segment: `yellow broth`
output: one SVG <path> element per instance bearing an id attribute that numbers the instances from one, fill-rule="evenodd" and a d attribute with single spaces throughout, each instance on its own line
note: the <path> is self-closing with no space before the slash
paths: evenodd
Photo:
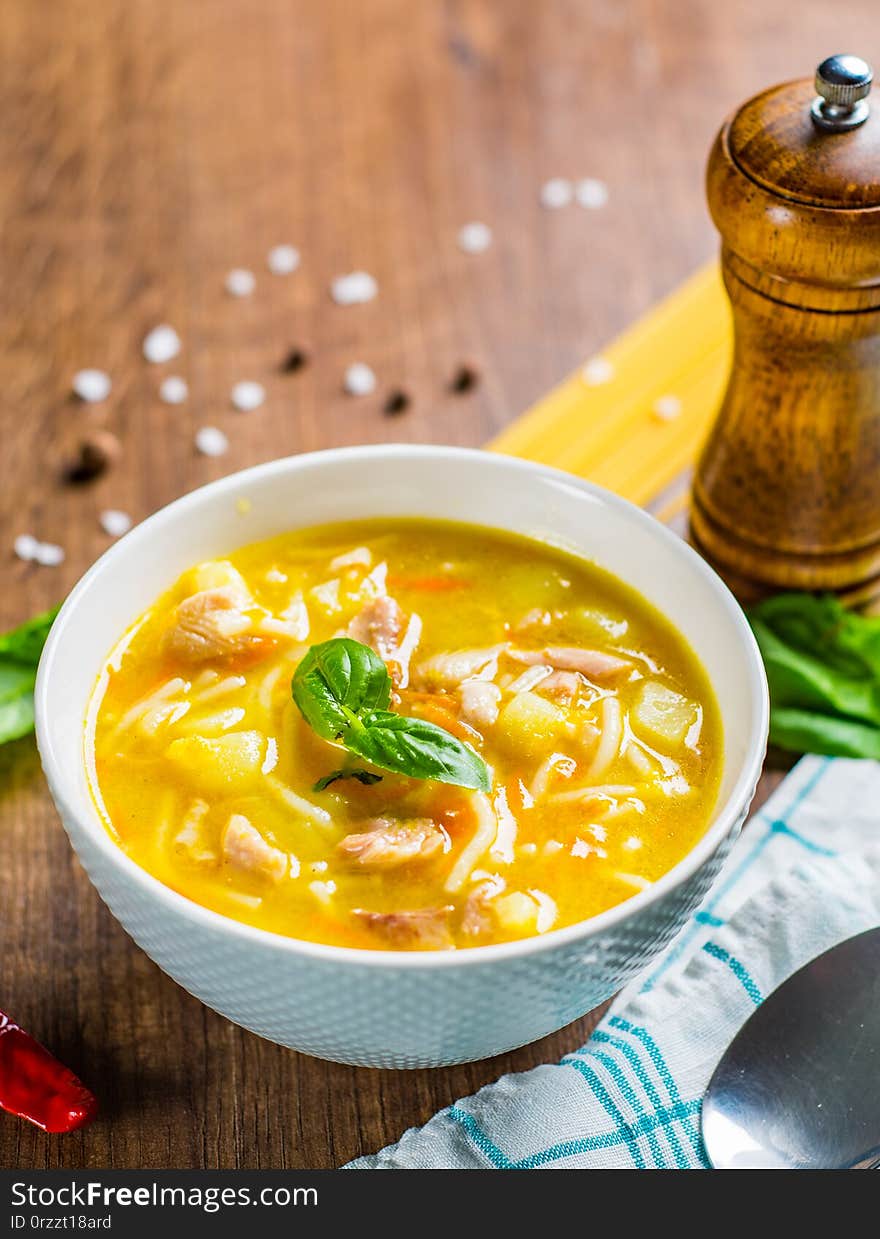
<path id="1" fill-rule="evenodd" d="M 635 592 L 589 563 L 534 541 L 478 527 L 441 522 L 389 519 L 297 530 L 187 572 L 130 630 L 109 657 L 94 694 L 86 740 L 94 796 L 110 833 L 127 854 L 162 882 L 196 902 L 242 922 L 294 938 L 358 948 L 425 949 L 486 945 L 541 933 L 587 919 L 646 889 L 685 855 L 706 830 L 716 798 L 722 759 L 721 725 L 714 697 L 699 662 L 675 629 Z M 309 646 L 347 632 L 377 647 L 396 679 L 392 709 L 437 723 L 476 748 L 491 769 L 489 796 L 442 783 L 417 780 L 373 768 L 311 732 L 291 698 L 291 676 Z M 319 779 L 346 766 L 370 770 L 381 778 L 369 786 L 348 777 L 316 792 Z M 399 631 L 383 634 L 375 616 L 397 618 Z"/>

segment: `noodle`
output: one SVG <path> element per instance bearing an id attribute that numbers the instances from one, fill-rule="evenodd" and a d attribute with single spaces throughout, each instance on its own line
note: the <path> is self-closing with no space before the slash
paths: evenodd
<path id="1" fill-rule="evenodd" d="M 530 690 L 540 683 L 553 673 L 553 668 L 545 664 L 538 664 L 529 667 L 506 686 L 507 691 L 514 693 Z"/>
<path id="2" fill-rule="evenodd" d="M 602 699 L 600 706 L 600 725 L 601 731 L 600 740 L 592 761 L 585 773 L 586 779 L 597 779 L 603 776 L 619 752 L 622 736 L 621 704 L 618 698 L 607 696 Z"/>
<path id="3" fill-rule="evenodd" d="M 212 715 L 204 715 L 196 718 L 192 718 L 182 725 L 176 728 L 179 735 L 215 735 L 219 732 L 227 731 L 234 727 L 245 718 L 246 712 L 243 707 L 232 707 Z"/>
<path id="4" fill-rule="evenodd" d="M 565 777 L 570 777 L 576 769 L 576 764 L 574 760 L 561 753 L 553 753 L 539 766 L 528 790 L 533 799 L 537 800 L 547 793 L 552 772 L 556 768 Z"/>
<path id="5" fill-rule="evenodd" d="M 471 799 L 477 820 L 476 831 L 459 856 L 444 885 L 444 889 L 451 894 L 459 891 L 483 854 L 491 845 L 497 833 L 498 823 L 490 801 L 486 794 L 481 792 L 472 792 Z"/>
<path id="6" fill-rule="evenodd" d="M 634 796 L 637 790 L 633 785 L 589 785 L 554 794 L 547 797 L 549 802 L 555 804 L 575 803 L 586 799 L 609 799 L 614 800 Z"/>
<path id="7" fill-rule="evenodd" d="M 125 713 L 116 725 L 111 734 L 112 740 L 115 740 L 129 730 L 145 715 L 151 710 L 161 705 L 170 697 L 179 692 L 187 693 L 191 684 L 179 677 L 175 677 L 137 702 Z"/>
<path id="8" fill-rule="evenodd" d="M 614 875 L 619 881 L 631 886 L 641 891 L 649 889 L 653 885 L 652 881 L 641 876 L 628 873 L 621 871 L 615 871 Z"/>
<path id="9" fill-rule="evenodd" d="M 216 674 L 210 686 L 201 690 L 197 680 L 192 686 L 192 696 L 198 698 L 198 704 L 203 704 L 245 686 L 247 682 L 245 677 L 240 675 L 230 675 L 216 682 Z"/>
<path id="10" fill-rule="evenodd" d="M 327 825 L 331 823 L 331 816 L 328 811 L 299 795 L 275 776 L 270 774 L 266 776 L 266 783 L 285 804 L 299 815 L 322 825 Z"/>

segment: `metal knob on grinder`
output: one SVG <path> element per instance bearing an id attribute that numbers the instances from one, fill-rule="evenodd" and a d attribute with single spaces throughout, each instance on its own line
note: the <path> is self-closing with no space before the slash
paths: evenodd
<path id="1" fill-rule="evenodd" d="M 830 131 L 844 131 L 862 124 L 870 114 L 867 99 L 871 89 L 873 75 L 871 67 L 859 57 L 848 55 L 835 55 L 826 59 L 818 66 L 815 77 L 815 88 L 818 94 L 811 107 L 812 120 L 820 127 Z"/>

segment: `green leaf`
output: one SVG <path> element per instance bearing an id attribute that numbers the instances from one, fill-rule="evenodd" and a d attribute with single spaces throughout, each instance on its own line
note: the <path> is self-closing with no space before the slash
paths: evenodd
<path id="1" fill-rule="evenodd" d="M 328 740 L 339 740 L 355 725 L 363 712 L 375 709 L 384 709 L 390 703 L 391 681 L 385 664 L 372 649 L 350 638 L 335 638 L 310 648 L 298 667 L 292 681 L 293 697 L 304 718 L 318 735 Z"/>
<path id="2" fill-rule="evenodd" d="M 0 744 L 22 737 L 32 731 L 34 724 L 33 692 L 37 667 L 46 637 L 57 612 L 57 607 L 5 634 L 0 634 Z"/>
<path id="3" fill-rule="evenodd" d="M 46 638 L 60 607 L 57 606 L 43 613 L 5 634 L 0 634 L 0 663 L 12 661 L 37 667 Z"/>
<path id="4" fill-rule="evenodd" d="M 784 708 L 771 711 L 770 741 L 779 747 L 790 751 L 819 753 L 834 756 L 880 759 L 880 729 L 858 722 L 803 710 Z"/>
<path id="5" fill-rule="evenodd" d="M 391 696 L 391 680 L 384 663 L 372 649 L 349 638 L 334 638 L 310 649 L 295 672 L 292 682 L 292 696 L 306 722 L 324 739 L 335 742 L 379 768 L 413 778 L 428 779 L 489 791 L 491 784 L 488 768 L 476 751 L 437 725 L 387 711 Z M 317 791 L 339 777 L 348 777 L 347 772 L 339 771 L 316 784 Z M 352 772 L 352 777 L 369 774 Z"/>
<path id="6" fill-rule="evenodd" d="M 753 617 L 752 626 L 763 657 L 776 707 L 792 706 L 830 712 L 880 724 L 880 679 L 869 679 L 864 672 L 857 678 L 834 669 L 830 659 L 805 653 L 784 643 L 776 634 L 759 620 Z"/>
<path id="7" fill-rule="evenodd" d="M 33 690 L 36 676 L 35 669 L 12 663 L 5 663 L 0 659 L 0 743 L 11 741 L 27 734 L 34 728 L 34 718 Z"/>
<path id="8" fill-rule="evenodd" d="M 333 783 L 339 780 L 350 778 L 354 779 L 367 786 L 376 784 L 382 780 L 382 776 L 360 768 L 348 769 L 340 768 L 320 778 L 313 786 L 312 790 L 317 792 L 324 790 Z"/>
<path id="9" fill-rule="evenodd" d="M 428 779 L 489 792 L 491 784 L 486 764 L 472 748 L 433 723 L 384 711 L 378 711 L 366 717 L 364 729 L 349 737 L 346 743 L 352 751 L 381 768 L 419 779 Z"/>
<path id="10" fill-rule="evenodd" d="M 836 597 L 793 593 L 770 598 L 750 610 L 749 618 L 765 664 L 771 693 L 771 742 L 790 751 L 880 759 L 880 619 L 848 611 Z"/>

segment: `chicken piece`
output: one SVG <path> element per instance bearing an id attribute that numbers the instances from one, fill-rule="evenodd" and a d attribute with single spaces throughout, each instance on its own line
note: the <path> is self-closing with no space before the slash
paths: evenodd
<path id="1" fill-rule="evenodd" d="M 494 928 L 494 921 L 489 904 L 492 899 L 503 891 L 505 884 L 503 879 L 493 877 L 478 883 L 467 896 L 461 920 L 461 931 L 474 937 L 489 932 Z"/>
<path id="2" fill-rule="evenodd" d="M 495 678 L 498 668 L 498 657 L 505 648 L 503 643 L 492 647 L 463 650 L 436 655 L 418 666 L 417 673 L 418 686 L 428 691 L 453 691 L 466 681 L 474 680 L 491 681 Z"/>
<path id="3" fill-rule="evenodd" d="M 451 906 L 446 906 L 396 912 L 376 912 L 355 908 L 352 913 L 378 935 L 385 939 L 390 947 L 400 949 L 448 949 L 454 946 L 448 922 Z"/>
<path id="4" fill-rule="evenodd" d="M 577 672 L 560 670 L 561 671 L 553 671 L 536 686 L 536 691 L 549 697 L 561 705 L 569 705 L 577 698 L 581 685 L 581 681 Z"/>
<path id="5" fill-rule="evenodd" d="M 407 687 L 409 680 L 409 662 L 421 636 L 421 620 L 416 614 L 412 615 L 408 622 L 405 614 L 395 599 L 387 595 L 381 595 L 368 602 L 349 624 L 347 633 L 351 638 L 369 646 L 386 662 L 394 687 L 398 689 Z"/>
<path id="6" fill-rule="evenodd" d="M 346 859 L 364 868 L 389 869 L 413 862 L 427 860 L 450 848 L 449 839 L 445 831 L 431 819 L 424 818 L 396 821 L 386 818 L 378 818 L 363 824 L 368 828 L 361 832 L 348 835 L 337 845 L 337 851 Z"/>
<path id="7" fill-rule="evenodd" d="M 174 839 L 174 846 L 176 851 L 183 854 L 190 860 L 198 864 L 208 864 L 217 861 L 216 852 L 206 844 L 203 834 L 204 824 L 210 810 L 209 804 L 201 799 L 195 799 L 187 809 L 179 830 Z"/>
<path id="8" fill-rule="evenodd" d="M 231 585 L 200 591 L 183 600 L 177 607 L 176 622 L 166 636 L 166 648 L 173 655 L 191 662 L 198 662 L 243 653 L 257 648 L 266 641 L 254 633 L 252 618 L 242 610 L 241 598 L 237 590 Z"/>
<path id="9" fill-rule="evenodd" d="M 268 842 L 244 815 L 234 813 L 230 818 L 223 835 L 222 846 L 225 861 L 237 868 L 253 875 L 269 878 L 276 883 L 286 876 L 290 863 L 286 854 Z"/>
<path id="10" fill-rule="evenodd" d="M 493 725 L 498 717 L 501 694 L 500 689 L 493 683 L 481 680 L 468 680 L 460 685 L 459 692 L 463 714 L 466 721 L 478 728 L 486 728 Z"/>
<path id="11" fill-rule="evenodd" d="M 536 607 L 526 613 L 514 627 L 514 631 L 518 633 L 533 630 L 538 627 L 549 627 L 553 617 L 549 611 Z"/>
<path id="12" fill-rule="evenodd" d="M 632 665 L 630 661 L 598 650 L 574 647 L 548 646 L 541 650 L 532 651 L 518 650 L 510 650 L 509 655 L 512 660 L 524 665 L 532 665 L 543 664 L 551 666 L 554 670 L 577 672 L 592 680 L 607 680 L 612 679 L 631 669 Z"/>
<path id="13" fill-rule="evenodd" d="M 329 572 L 334 573 L 351 568 L 363 567 L 366 571 L 372 567 L 373 558 L 370 549 L 362 546 L 336 556 L 329 564 Z"/>

